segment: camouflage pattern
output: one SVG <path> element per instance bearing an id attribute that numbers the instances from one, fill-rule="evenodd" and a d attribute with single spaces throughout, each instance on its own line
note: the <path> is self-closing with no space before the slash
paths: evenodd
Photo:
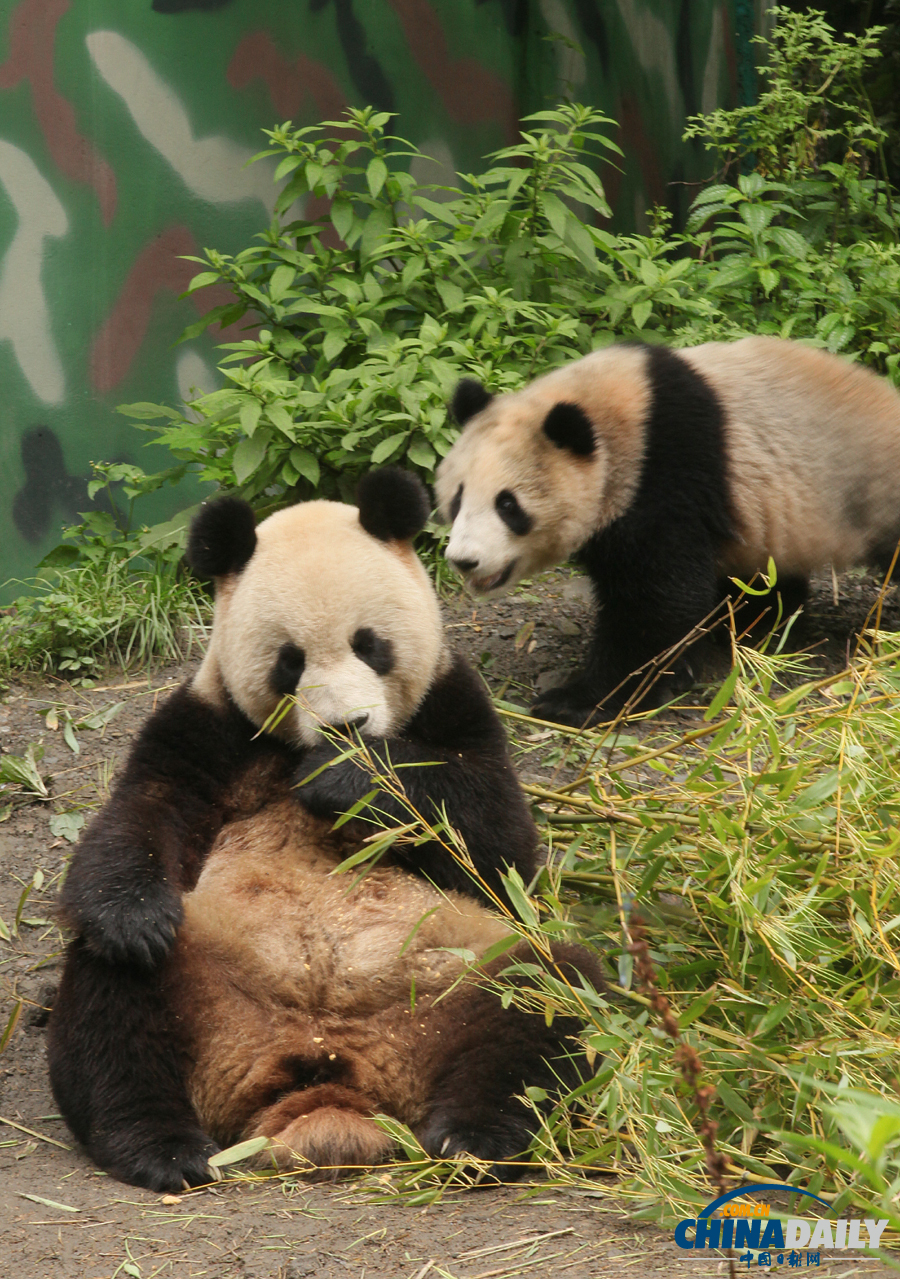
<path id="1" fill-rule="evenodd" d="M 615 120 L 626 161 L 602 174 L 619 229 L 641 226 L 650 203 L 667 203 L 680 215 L 709 162 L 699 146 L 680 142 L 685 116 L 746 98 L 752 78 L 751 31 L 758 30 L 765 5 L 757 0 L 349 0 L 15 0 L 0 0 L 0 372 L 4 393 L 0 448 L 0 580 L 26 577 L 87 503 L 89 460 L 130 461 L 155 471 L 171 460 L 114 410 L 119 403 L 150 400 L 178 404 L 189 392 L 216 386 L 215 339 L 207 335 L 175 347 L 182 329 L 227 296 L 178 297 L 198 267 L 182 258 L 210 245 L 233 253 L 269 222 L 275 192 L 266 165 L 241 166 L 263 143 L 259 128 L 289 119 L 300 125 L 338 116 L 349 103 L 397 111 L 396 128 L 438 162 L 419 165 L 423 180 L 449 179 L 455 171 L 477 171 L 482 155 L 515 139 L 518 117 L 566 97 L 600 106 Z M 141 516 L 152 523 L 197 499 L 185 486 L 148 500 Z M 0 601 L 16 596 L 22 587 L 6 585 Z"/>

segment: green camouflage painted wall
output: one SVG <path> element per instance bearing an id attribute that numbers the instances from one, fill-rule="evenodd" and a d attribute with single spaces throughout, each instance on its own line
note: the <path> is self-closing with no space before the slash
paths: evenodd
<path id="1" fill-rule="evenodd" d="M 638 226 L 653 201 L 684 210 L 687 184 L 706 173 L 703 151 L 680 141 L 685 116 L 745 97 L 751 69 L 748 35 L 764 6 L 749 0 L 302 0 L 0 0 L 0 453 L 0 580 L 24 577 L 58 540 L 60 528 L 87 507 L 86 487 L 91 459 L 135 461 L 152 471 L 168 459 L 114 409 L 135 399 L 177 402 L 195 388 L 216 385 L 214 341 L 208 336 L 173 347 L 182 330 L 222 297 L 178 298 L 196 268 L 179 257 L 210 245 L 234 252 L 269 221 L 274 195 L 266 166 L 241 167 L 262 144 L 259 128 L 291 118 L 297 124 L 338 116 L 345 106 L 371 104 L 398 112 L 397 129 L 438 160 L 422 177 L 477 169 L 481 155 L 512 140 L 519 116 L 567 96 L 599 105 L 617 120 L 626 166 L 603 174 L 619 228 Z M 165 519 L 171 493 L 143 512 L 147 519 Z M 5 586 L 1 599 L 20 593 L 21 586 Z M 197 496 L 184 490 L 182 506 Z"/>

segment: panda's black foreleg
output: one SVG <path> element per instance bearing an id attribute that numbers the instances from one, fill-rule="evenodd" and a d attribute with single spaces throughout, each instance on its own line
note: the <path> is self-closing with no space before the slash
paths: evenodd
<path id="1" fill-rule="evenodd" d="M 536 870 L 537 834 L 507 751 L 505 735 L 482 682 L 461 657 L 456 657 L 447 673 L 437 680 L 402 736 L 365 742 L 371 767 L 363 754 L 336 763 L 342 748 L 328 741 L 308 752 L 296 773 L 297 799 L 318 816 L 335 818 L 374 792 L 359 813 L 370 834 L 377 826 L 409 824 L 417 814 L 433 825 L 446 823 L 461 835 L 482 886 L 461 863 L 446 832 L 440 838 L 395 845 L 393 851 L 439 887 L 478 896 L 485 888 L 502 896 L 501 873 L 512 864 L 527 883 Z M 305 780 L 325 764 L 318 776 Z"/>
<path id="2" fill-rule="evenodd" d="M 223 805 L 229 788 L 253 756 L 267 747 L 254 742 L 255 728 L 233 707 L 221 711 L 206 704 L 183 684 L 151 715 L 136 740 L 109 801 L 78 842 L 60 897 L 65 922 L 100 956 L 112 963 L 136 963 L 149 968 L 159 964 L 171 949 L 182 914 L 181 890 L 191 887 L 221 824 Z"/>
<path id="3" fill-rule="evenodd" d="M 685 521 L 666 527 L 621 519 L 591 542 L 583 555 L 597 597 L 597 617 L 585 664 L 568 683 L 545 692 L 534 705 L 532 714 L 541 719 L 582 727 L 613 718 L 627 703 L 635 708 L 656 705 L 667 696 L 689 686 L 695 676 L 691 660 L 691 648 L 716 618 L 720 599 L 717 591 L 716 556 L 713 540 L 702 524 Z"/>
<path id="4" fill-rule="evenodd" d="M 48 1053 L 52 1088 L 62 1115 L 77 1138 L 100 1167 L 120 1180 L 156 1191 L 182 1191 L 185 1183 L 198 1186 L 214 1179 L 207 1159 L 217 1148 L 200 1127 L 187 1094 L 176 1028 L 172 1024 L 164 987 L 159 978 L 135 965 L 110 964 L 94 954 L 78 939 L 70 947 L 50 1023 Z"/>

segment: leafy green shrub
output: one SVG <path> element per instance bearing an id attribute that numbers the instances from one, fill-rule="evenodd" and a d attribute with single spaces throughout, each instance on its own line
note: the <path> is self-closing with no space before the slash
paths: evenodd
<path id="1" fill-rule="evenodd" d="M 613 123 L 591 108 L 568 104 L 526 118 L 522 143 L 494 154 L 494 164 L 481 175 L 465 175 L 459 188 L 422 187 L 400 167 L 416 149 L 384 132 L 390 116 L 369 109 L 349 112 L 349 119 L 294 131 L 287 125 L 270 132 L 279 176 L 292 175 L 275 208 L 284 214 L 299 196 L 331 200 L 329 218 L 274 223 L 260 244 L 231 257 L 209 250 L 191 291 L 225 280 L 236 294 L 235 304 L 217 308 L 186 333 L 191 337 L 212 321 L 229 324 L 251 312 L 265 322 L 258 336 L 226 346 L 223 367 L 230 385 L 191 403 L 199 421 L 180 420 L 156 429 L 175 457 L 200 465 L 202 478 L 240 489 L 253 502 L 284 501 L 313 494 L 350 497 L 359 474 L 383 462 L 403 462 L 428 479 L 456 436 L 445 406 L 455 384 L 465 373 L 477 376 L 498 390 L 516 389 L 545 368 L 584 353 L 619 332 L 638 334 L 654 310 L 669 317 L 713 314 L 710 305 L 692 295 L 685 264 L 664 263 L 665 237 L 618 241 L 585 219 L 609 214 L 602 187 L 589 162 L 603 151 L 619 151 L 600 129 Z M 151 421 L 154 406 L 138 405 L 121 411 Z M 334 232 L 344 243 L 332 248 Z"/>
<path id="2" fill-rule="evenodd" d="M 236 297 L 186 331 L 191 338 L 212 322 L 263 321 L 259 333 L 223 348 L 227 386 L 192 403 L 192 421 L 158 405 L 123 406 L 122 411 L 146 423 L 180 460 L 220 487 L 240 489 L 256 505 L 273 506 L 315 494 L 350 498 L 359 475 L 373 465 L 400 461 L 428 479 L 456 436 L 445 405 L 457 379 L 471 373 L 499 391 L 518 388 L 538 372 L 624 335 L 685 345 L 758 332 L 805 339 L 860 358 L 896 378 L 900 356 L 900 260 L 893 197 L 887 178 L 872 175 L 885 139 L 861 87 L 860 73 L 875 55 L 878 31 L 840 39 L 817 11 L 799 15 L 780 8 L 758 104 L 692 119 L 687 132 L 716 153 L 723 178 L 697 196 L 685 235 L 672 235 L 668 213 L 655 211 L 649 233 L 617 236 L 593 224 L 610 213 L 592 163 L 617 148 L 604 133 L 612 121 L 591 108 L 569 104 L 525 118 L 521 143 L 496 153 L 484 173 L 461 177 L 459 187 L 422 187 L 403 167 L 418 151 L 385 131 L 390 117 L 371 108 L 349 111 L 347 120 L 296 130 L 287 124 L 269 132 L 279 180 L 289 179 L 276 204 L 276 219 L 257 244 L 231 257 L 209 249 L 191 292 L 224 280 Z M 296 200 L 330 201 L 327 217 L 287 220 Z"/>
<path id="3" fill-rule="evenodd" d="M 878 55 L 879 27 L 859 36 L 838 37 L 819 10 L 796 14 L 781 5 L 774 9 L 778 22 L 771 40 L 759 39 L 767 54 L 760 73 L 766 85 L 755 104 L 692 119 L 684 136 L 701 138 L 716 155 L 722 178 L 732 175 L 733 183 L 717 181 L 696 198 L 687 226 L 704 262 L 696 271 L 697 286 L 706 289 L 726 327 L 717 333 L 764 332 L 816 341 L 833 350 L 850 352 L 897 379 L 900 344 L 898 210 L 884 161 L 885 132 L 876 121 L 862 84 L 864 70 Z"/>

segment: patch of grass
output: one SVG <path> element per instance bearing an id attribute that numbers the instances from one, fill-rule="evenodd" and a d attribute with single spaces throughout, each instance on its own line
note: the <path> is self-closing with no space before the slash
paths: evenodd
<path id="1" fill-rule="evenodd" d="M 21 596 L 0 618 L 0 679 L 8 679 L 12 671 L 52 671 L 83 682 L 111 662 L 126 666 L 159 660 L 178 661 L 188 654 L 197 634 L 208 626 L 211 616 L 210 603 L 197 583 L 183 576 L 174 564 L 136 570 L 127 559 L 112 555 L 102 560 L 84 560 L 59 569 L 50 568 L 26 584 L 33 593 Z"/>

